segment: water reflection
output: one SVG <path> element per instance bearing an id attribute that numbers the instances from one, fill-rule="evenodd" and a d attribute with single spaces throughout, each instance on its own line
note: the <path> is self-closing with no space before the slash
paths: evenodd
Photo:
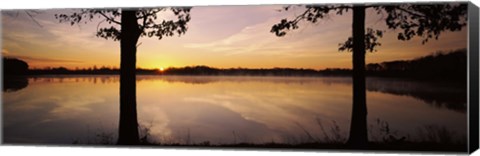
<path id="1" fill-rule="evenodd" d="M 22 76 L 6 76 L 4 77 L 3 78 L 3 91 L 6 92 L 12 92 L 17 91 L 23 89 L 28 86 L 28 80 L 26 77 Z"/>
<path id="2" fill-rule="evenodd" d="M 198 143 L 208 141 L 213 144 L 220 144 L 240 142 L 265 143 L 272 142 L 296 143 L 313 139 L 340 141 L 346 138 L 349 127 L 351 111 L 351 78 L 267 77 L 160 76 L 137 76 L 137 99 L 139 124 L 149 128 L 151 137 L 162 142 Z M 52 76 L 29 78 L 29 87 L 15 92 L 4 92 L 4 138 L 6 143 L 71 143 L 77 140 L 90 140 L 92 136 L 102 132 L 116 133 L 118 126 L 118 76 Z M 462 97 L 466 96 L 457 88 L 448 88 L 448 86 L 418 83 L 409 81 L 369 78 L 367 82 L 367 95 L 369 114 L 369 140 L 382 141 L 387 134 L 382 130 L 388 122 L 388 128 L 395 132 L 395 137 L 413 140 L 421 140 L 424 136 L 418 131 L 444 128 L 449 132 L 454 132 L 456 136 L 450 136 L 456 141 L 465 139 L 466 125 L 466 116 L 462 106 Z M 425 96 L 424 92 L 430 95 L 450 95 L 454 100 L 447 100 L 443 97 Z M 431 103 L 442 103 L 440 108 L 419 97 L 428 97 L 435 100 Z M 461 107 L 443 107 L 446 101 Z M 420 117 L 415 114 L 429 114 Z M 449 94 L 456 91 L 459 94 Z"/>
<path id="3" fill-rule="evenodd" d="M 392 80 L 377 78 L 371 78 L 367 83 L 367 90 L 385 93 L 406 96 L 410 96 L 422 100 L 426 103 L 431 105 L 435 107 L 451 109 L 456 111 L 465 112 L 467 107 L 467 101 L 466 84 L 449 84 L 444 82 L 442 83 L 433 83 L 413 81 L 405 81 Z"/>
<path id="4" fill-rule="evenodd" d="M 73 82 L 87 82 L 95 84 L 99 83 L 103 84 L 110 83 L 118 83 L 119 81 L 119 76 L 105 75 L 92 76 L 84 75 L 85 76 L 79 75 L 81 76 L 73 75 L 75 76 L 67 75 L 53 75 L 51 76 L 46 76 L 34 77 L 30 78 L 32 82 L 37 83 L 54 83 Z"/>

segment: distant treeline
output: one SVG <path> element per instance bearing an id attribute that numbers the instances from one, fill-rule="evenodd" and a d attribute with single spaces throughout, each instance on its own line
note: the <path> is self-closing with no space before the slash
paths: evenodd
<path id="1" fill-rule="evenodd" d="M 36 69 L 30 69 L 29 72 L 30 75 L 41 75 L 58 74 L 87 75 L 115 75 L 120 73 L 120 69 L 116 68 L 111 68 L 105 67 L 97 68 L 95 67 L 91 68 L 79 69 L 71 70 L 64 67 L 58 67 L 54 68 Z M 159 70 L 157 69 L 146 69 L 138 68 L 137 70 L 137 74 L 159 74 Z"/>
<path id="2" fill-rule="evenodd" d="M 366 72 L 367 76 L 391 77 L 402 77 L 419 79 L 438 80 L 446 80 L 453 81 L 466 80 L 467 72 L 467 64 L 466 49 L 460 49 L 446 53 L 438 52 L 434 54 L 411 60 L 407 60 L 391 61 L 379 63 L 371 63 L 366 65 Z M 238 76 L 242 75 L 251 76 L 350 76 L 353 70 L 349 69 L 331 68 L 322 70 L 287 68 L 263 68 L 259 69 L 235 68 L 222 69 L 205 66 L 186 66 L 188 67 L 176 68 L 174 67 L 163 70 L 155 69 L 137 69 L 137 74 L 152 75 L 233 75 Z M 98 67 L 83 69 L 78 69 L 72 70 L 64 67 L 37 69 L 28 69 L 28 64 L 24 61 L 12 58 L 4 58 L 5 74 L 20 74 L 35 75 L 58 74 L 119 74 L 120 70 L 118 68 Z"/>
<path id="3" fill-rule="evenodd" d="M 435 80 L 466 81 L 467 77 L 467 54 L 466 49 L 459 49 L 446 53 L 438 52 L 434 54 L 426 56 L 411 60 L 407 60 L 391 61 L 379 63 L 372 63 L 366 65 L 367 75 L 373 76 L 390 77 L 405 77 L 418 79 Z"/>
<path id="4" fill-rule="evenodd" d="M 169 68 L 163 71 L 162 74 L 171 75 L 240 75 L 263 76 L 322 76 L 322 71 L 311 69 L 307 69 L 281 68 L 259 69 L 237 68 L 232 68 L 224 69 L 214 68 L 206 66 L 192 66 L 194 67 L 173 68 Z"/>
<path id="5" fill-rule="evenodd" d="M 260 69 L 235 68 L 223 69 L 215 68 L 206 66 L 189 66 L 185 67 L 179 68 L 172 67 L 164 70 L 154 69 L 144 69 L 138 68 L 136 73 L 142 75 L 213 75 L 211 76 L 220 75 L 235 75 L 268 76 L 321 76 L 321 71 L 310 69 L 304 69 L 282 68 Z M 54 74 L 119 74 L 120 70 L 117 68 L 112 68 L 114 69 L 104 67 L 100 68 L 94 68 L 82 69 L 70 70 L 66 68 L 62 67 L 57 68 L 37 69 L 33 69 L 29 70 L 29 74 L 33 75 Z"/>

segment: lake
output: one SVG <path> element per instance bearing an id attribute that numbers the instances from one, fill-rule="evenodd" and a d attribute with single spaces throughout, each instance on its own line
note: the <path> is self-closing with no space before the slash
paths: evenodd
<path id="1" fill-rule="evenodd" d="M 294 144 L 313 140 L 326 141 L 344 141 L 348 138 L 352 109 L 352 80 L 347 77 L 279 77 L 193 76 L 137 76 L 137 103 L 138 121 L 141 127 L 141 135 L 148 134 L 149 138 L 158 142 L 188 144 L 206 142 L 213 144 L 252 143 L 264 143 L 273 142 Z M 42 76 L 25 78 L 26 85 L 3 92 L 3 132 L 4 144 L 60 144 L 116 142 L 119 117 L 119 76 Z M 380 142 L 389 136 L 402 137 L 412 141 L 433 140 L 442 141 L 445 136 L 453 142 L 465 142 L 467 129 L 466 100 L 466 88 L 442 83 L 428 83 L 408 80 L 385 78 L 367 78 L 368 140 Z"/>

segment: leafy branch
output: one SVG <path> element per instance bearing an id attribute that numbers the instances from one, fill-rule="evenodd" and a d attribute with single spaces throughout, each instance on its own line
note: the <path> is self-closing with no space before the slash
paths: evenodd
<path id="1" fill-rule="evenodd" d="M 179 36 L 185 33 L 188 29 L 187 23 L 191 20 L 190 11 L 191 7 L 175 7 L 167 8 L 163 7 L 159 8 L 135 9 L 138 21 L 138 31 L 140 36 L 155 37 L 161 40 L 164 37 L 169 37 L 178 34 Z M 92 22 L 94 18 L 104 19 L 97 24 L 97 29 L 96 36 L 105 39 L 112 39 L 118 42 L 121 38 L 121 29 L 117 26 L 122 24 L 119 20 L 121 17 L 121 9 L 102 9 L 98 10 L 88 9 L 81 9 L 80 11 L 69 14 L 55 14 L 55 18 L 59 20 L 62 23 L 68 23 L 71 25 Z M 176 16 L 176 19 L 170 20 L 165 20 L 158 21 L 158 13 L 169 10 Z M 100 26 L 102 22 L 107 22 L 110 26 L 100 27 Z"/>

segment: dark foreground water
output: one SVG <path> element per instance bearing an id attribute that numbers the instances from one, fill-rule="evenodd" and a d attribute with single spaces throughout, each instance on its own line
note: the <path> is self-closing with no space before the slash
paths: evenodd
<path id="1" fill-rule="evenodd" d="M 144 134 L 147 128 L 150 139 L 164 143 L 192 144 L 207 141 L 213 144 L 227 144 L 244 142 L 253 143 L 263 143 L 272 142 L 292 144 L 311 141 L 345 141 L 348 137 L 352 104 L 352 78 L 332 77 L 256 77 L 144 76 L 137 76 L 137 86 L 138 120 Z M 119 80 L 117 76 L 47 76 L 27 79 L 28 85 L 23 84 L 16 88 L 3 90 L 3 133 L 4 143 L 64 144 L 110 141 L 116 142 L 119 117 Z M 398 138 L 405 137 L 409 141 L 465 142 L 467 129 L 466 102 L 466 88 L 445 84 L 432 84 L 421 82 L 382 78 L 367 78 L 368 129 L 370 140 L 380 142 L 391 136 Z"/>

